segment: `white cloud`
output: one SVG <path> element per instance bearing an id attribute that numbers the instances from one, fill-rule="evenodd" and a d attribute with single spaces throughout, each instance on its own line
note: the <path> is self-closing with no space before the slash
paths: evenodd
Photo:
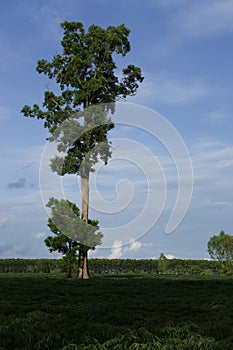
<path id="1" fill-rule="evenodd" d="M 115 240 L 113 243 L 113 245 L 111 249 L 111 254 L 107 257 L 110 259 L 116 259 L 122 257 L 123 253 L 122 248 L 122 241 L 120 240 Z"/>
<path id="2" fill-rule="evenodd" d="M 142 243 L 131 238 L 130 240 L 129 238 L 129 243 L 124 248 L 123 243 L 123 241 L 121 240 L 116 240 L 114 241 L 111 249 L 111 254 L 107 257 L 110 259 L 114 259 L 121 258 L 124 254 L 129 252 L 134 253 L 135 253 L 142 247 L 143 243 Z"/>
<path id="3" fill-rule="evenodd" d="M 163 254 L 165 255 L 167 259 L 177 259 L 177 257 L 173 256 L 175 255 L 167 254 Z"/>
<path id="4" fill-rule="evenodd" d="M 142 243 L 138 241 L 133 240 L 135 239 L 130 239 L 129 242 L 129 246 L 123 251 L 125 252 L 129 251 L 130 252 L 135 252 L 139 250 L 142 246 Z"/>

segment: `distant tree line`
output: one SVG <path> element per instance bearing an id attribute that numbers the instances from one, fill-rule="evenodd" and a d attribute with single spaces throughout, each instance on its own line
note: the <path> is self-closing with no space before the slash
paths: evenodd
<path id="1" fill-rule="evenodd" d="M 89 259 L 89 265 L 90 273 L 95 274 L 144 274 L 181 274 L 188 275 L 193 274 L 216 275 L 224 273 L 231 274 L 222 269 L 218 261 L 212 260 L 193 260 L 171 259 L 167 259 L 164 254 L 161 254 L 159 259 L 143 259 L 139 260 L 133 259 Z M 66 272 L 62 259 L 0 259 L 0 273 L 55 273 Z M 74 273 L 76 272 L 74 267 Z"/>
<path id="2" fill-rule="evenodd" d="M 212 236 L 208 242 L 207 246 L 209 254 L 212 260 L 204 260 L 168 259 L 165 254 L 161 253 L 159 259 L 100 259 L 96 258 L 90 259 L 89 266 L 90 272 L 94 274 L 140 274 L 144 273 L 153 274 L 179 274 L 188 275 L 192 274 L 213 275 L 224 274 L 233 276 L 233 236 L 221 231 L 219 235 Z M 75 250 L 77 246 L 73 240 L 64 235 L 57 234 L 56 228 L 50 218 L 49 222 L 52 232 L 56 233 L 55 237 L 50 236 L 46 238 L 46 244 L 50 247 L 51 251 L 58 251 L 63 253 L 63 257 L 59 259 L 0 259 L 0 273 L 36 273 L 65 272 L 67 277 L 71 277 L 72 273 L 76 273 L 75 261 L 76 261 Z M 93 230 L 92 235 L 98 228 L 98 221 L 92 221 Z M 69 231 L 72 226 L 74 230 L 77 228 L 76 216 L 74 222 L 74 228 L 71 224 L 68 225 Z M 80 210 L 73 203 L 69 202 L 68 205 L 74 205 L 76 210 Z M 67 204 L 62 210 L 67 209 Z M 78 219 L 78 224 L 83 223 Z M 57 201 L 62 205 L 65 203 Z M 70 216 L 67 216 L 69 220 L 70 222 Z M 90 231 L 87 235 L 90 236 Z"/>

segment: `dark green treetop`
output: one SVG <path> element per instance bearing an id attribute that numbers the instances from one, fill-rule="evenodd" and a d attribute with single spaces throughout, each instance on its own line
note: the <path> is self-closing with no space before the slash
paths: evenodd
<path id="1" fill-rule="evenodd" d="M 120 98 L 125 98 L 130 95 L 134 95 L 143 79 L 140 68 L 130 65 L 123 69 L 121 75 L 116 74 L 117 67 L 113 57 L 114 53 L 124 56 L 130 51 L 130 43 L 128 39 L 130 31 L 123 23 L 117 27 L 111 26 L 104 29 L 96 25 L 91 25 L 86 33 L 82 23 L 65 21 L 61 24 L 64 34 L 61 42 L 62 54 L 56 54 L 50 62 L 43 59 L 39 60 L 36 68 L 39 73 L 43 73 L 50 79 L 55 79 L 61 91 L 58 95 L 51 91 L 45 91 L 44 96 L 43 108 L 39 108 L 38 104 L 34 104 L 32 108 L 27 105 L 23 106 L 22 113 L 27 117 L 33 117 L 44 120 L 44 125 L 52 135 L 52 142 L 55 138 L 52 132 L 67 119 L 75 116 L 76 128 L 78 128 L 78 136 L 72 145 L 64 143 L 67 156 L 62 162 L 62 170 L 58 158 L 53 161 L 52 169 L 62 175 L 66 173 L 79 173 L 81 163 L 88 153 L 89 157 L 81 173 L 85 174 L 92 170 L 92 166 L 97 160 L 97 153 L 106 164 L 111 155 L 110 144 L 107 139 L 107 132 L 115 126 L 107 116 L 108 111 L 114 112 L 114 102 Z M 81 112 L 93 105 L 104 104 L 103 110 L 98 116 L 91 111 L 93 117 L 89 118 Z M 64 130 L 60 130 L 56 137 L 60 144 L 64 142 Z M 100 114 L 102 119 L 100 123 Z M 97 146 L 102 143 L 101 147 Z"/>

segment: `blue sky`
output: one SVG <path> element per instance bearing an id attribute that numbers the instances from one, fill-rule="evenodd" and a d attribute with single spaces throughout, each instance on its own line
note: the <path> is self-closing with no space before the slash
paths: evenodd
<path id="1" fill-rule="evenodd" d="M 194 2 L 186 0 L 109 1 L 105 0 L 53 0 L 9 0 L 1 3 L 0 38 L 1 55 L 0 60 L 1 87 L 0 110 L 1 177 L 0 188 L 0 257 L 58 257 L 49 253 L 42 240 L 49 234 L 47 227 L 47 215 L 42 201 L 39 180 L 41 159 L 48 135 L 41 121 L 25 118 L 20 113 L 22 106 L 41 102 L 48 80 L 36 72 L 35 67 L 38 59 L 42 58 L 50 60 L 56 52 L 60 52 L 60 41 L 63 35 L 59 24 L 65 20 L 83 22 L 86 29 L 93 23 L 105 27 L 123 23 L 130 28 L 131 51 L 124 60 L 117 61 L 119 68 L 131 63 L 141 67 L 145 78 L 137 95 L 128 99 L 129 103 L 137 105 L 139 110 L 158 112 L 179 134 L 184 141 L 191 158 L 193 169 L 193 193 L 190 205 L 180 225 L 170 234 L 164 233 L 177 196 L 179 180 L 174 161 L 164 145 L 142 128 L 136 132 L 132 128 L 119 125 L 111 134 L 116 150 L 108 166 L 99 168 L 92 180 L 90 194 L 91 208 L 90 213 L 93 218 L 98 218 L 105 234 L 103 244 L 92 253 L 92 257 L 158 258 L 161 252 L 179 258 L 208 258 L 207 245 L 210 236 L 223 230 L 227 233 L 233 233 L 233 143 L 232 139 L 233 119 L 233 72 L 232 68 L 233 0 L 198 0 Z M 150 191 L 161 207 L 150 205 L 142 220 L 149 222 L 152 217 L 155 224 L 147 231 L 143 225 L 139 237 L 137 230 L 141 225 L 130 226 L 127 233 L 118 227 L 127 224 L 139 216 Z M 62 187 L 66 197 L 80 204 L 79 180 L 71 175 L 62 179 Z M 146 111 L 143 115 L 145 123 L 148 116 Z M 49 89 L 54 87 L 49 80 Z M 108 234 L 108 228 L 113 228 L 112 232 Z M 148 191 L 148 184 L 152 186 Z"/>

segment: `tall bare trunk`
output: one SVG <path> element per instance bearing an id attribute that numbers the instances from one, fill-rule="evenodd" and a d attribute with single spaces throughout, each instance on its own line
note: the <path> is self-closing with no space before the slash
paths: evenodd
<path id="1" fill-rule="evenodd" d="M 87 250 L 80 248 L 79 253 L 78 265 L 77 276 L 78 279 L 88 279 L 90 278 L 89 274 L 88 265 L 88 255 L 87 257 L 88 252 Z"/>
<path id="2" fill-rule="evenodd" d="M 82 220 L 87 223 L 88 223 L 88 217 L 89 197 L 89 174 L 84 177 L 85 176 L 81 176 L 81 182 L 82 202 Z M 77 273 L 77 277 L 81 279 L 88 279 L 90 278 L 89 274 L 88 263 L 88 250 L 85 246 L 81 246 L 79 250 L 78 268 Z"/>
<path id="3" fill-rule="evenodd" d="M 81 177 L 81 183 L 82 201 L 82 220 L 87 223 L 88 223 L 88 216 L 89 198 L 89 175 L 88 175 L 84 177 Z"/>

